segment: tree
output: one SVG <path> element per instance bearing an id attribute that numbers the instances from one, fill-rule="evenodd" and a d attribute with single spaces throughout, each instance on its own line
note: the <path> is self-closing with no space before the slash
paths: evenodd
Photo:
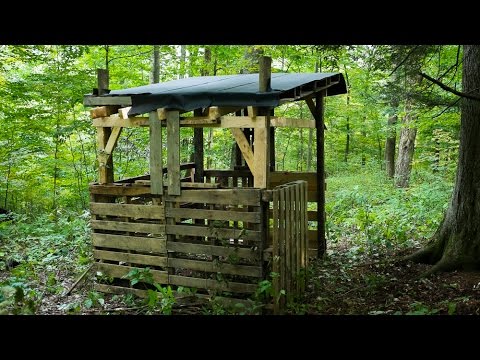
<path id="1" fill-rule="evenodd" d="M 435 265 L 428 271 L 428 275 L 437 271 L 447 271 L 457 269 L 463 269 L 467 270 L 476 269 L 480 267 L 480 211 L 480 151 L 480 104 L 479 87 L 480 89 L 480 45 L 465 45 L 463 53 L 462 95 L 459 157 L 455 185 L 449 205 L 443 220 L 436 232 L 430 240 L 426 247 L 407 258 L 414 261 L 426 263 Z"/>

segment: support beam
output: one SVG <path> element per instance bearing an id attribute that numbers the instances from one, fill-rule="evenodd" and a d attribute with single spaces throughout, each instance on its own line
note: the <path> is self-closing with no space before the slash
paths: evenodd
<path id="1" fill-rule="evenodd" d="M 151 193 L 161 195 L 163 194 L 163 174 L 162 167 L 163 169 L 162 160 L 162 127 L 161 122 L 158 118 L 158 114 L 156 110 L 149 113 L 149 120 L 150 152 L 150 173 L 151 189 Z"/>
<path id="2" fill-rule="evenodd" d="M 325 160 L 324 147 L 324 99 L 325 91 L 316 94 L 316 98 L 312 115 L 314 116 L 316 123 L 316 142 L 317 152 L 316 156 L 317 164 L 317 205 L 318 241 L 318 258 L 323 257 L 326 252 L 325 225 L 325 165 L 324 158 Z M 311 103 L 307 100 L 310 109 L 312 110 L 313 101 L 309 99 Z"/>
<path id="3" fill-rule="evenodd" d="M 105 128 L 97 128 L 97 145 L 99 168 L 99 184 L 114 183 L 113 157 L 111 156 L 105 157 L 105 154 L 107 146 L 112 130 L 112 129 L 107 127 Z M 108 76 L 108 70 L 102 69 L 97 69 L 97 89 L 99 96 L 108 92 L 109 81 Z"/>
<path id="4" fill-rule="evenodd" d="M 168 179 L 168 194 L 177 196 L 181 194 L 181 186 L 180 182 L 181 178 L 180 169 L 180 134 L 179 111 L 167 111 L 166 115 L 167 127 L 167 165 L 168 171 L 167 175 Z"/>
<path id="5" fill-rule="evenodd" d="M 248 140 L 247 139 L 244 133 L 241 129 L 236 128 L 232 128 L 230 129 L 245 160 L 253 175 L 255 176 L 254 157 L 254 153 L 253 153 Z"/>
<path id="6" fill-rule="evenodd" d="M 257 125 L 254 130 L 254 170 L 251 171 L 254 175 L 254 187 L 259 188 L 267 188 L 269 183 L 270 161 L 270 108 L 251 109 L 249 106 L 248 111 L 250 116 L 256 116 L 260 111 L 260 115 L 265 115 L 263 119 L 256 118 L 256 122 L 263 122 Z M 259 92 L 266 92 L 271 91 L 271 58 L 263 56 L 259 60 Z"/>
<path id="7" fill-rule="evenodd" d="M 204 139 L 203 128 L 194 128 L 194 136 L 193 140 L 194 150 L 194 158 L 195 168 L 194 181 L 197 183 L 203 183 L 204 173 L 204 148 L 203 143 Z M 194 112 L 194 116 L 201 116 L 201 109 L 196 109 Z"/>

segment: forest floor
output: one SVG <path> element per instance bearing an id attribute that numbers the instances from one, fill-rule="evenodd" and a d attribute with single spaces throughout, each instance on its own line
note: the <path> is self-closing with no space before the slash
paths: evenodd
<path id="1" fill-rule="evenodd" d="M 455 315 L 480 314 L 480 273 L 459 272 L 441 273 L 422 279 L 421 274 L 428 269 L 428 265 L 400 262 L 402 258 L 416 249 L 411 248 L 403 249 L 385 248 L 360 255 L 351 252 L 351 245 L 338 243 L 331 246 L 325 259 L 313 261 L 310 265 L 309 280 L 305 297 L 296 301 L 288 310 L 288 314 L 327 315 Z M 102 294 L 93 291 L 93 276 L 92 271 L 67 297 L 65 294 L 79 276 L 78 270 L 74 273 L 72 268 L 57 269 L 54 277 L 48 272 L 37 271 L 34 285 L 24 286 L 25 290 L 34 290 L 37 301 L 34 314 L 132 314 L 159 313 L 155 311 L 148 312 L 143 302 L 133 297 Z M 229 314 L 229 311 L 219 308 L 214 309 L 192 303 L 192 306 L 173 307 L 173 314 Z M 28 291 L 24 293 L 24 306 L 16 313 L 28 313 Z M 0 275 L 0 283 L 13 275 L 8 271 L 2 271 Z"/>

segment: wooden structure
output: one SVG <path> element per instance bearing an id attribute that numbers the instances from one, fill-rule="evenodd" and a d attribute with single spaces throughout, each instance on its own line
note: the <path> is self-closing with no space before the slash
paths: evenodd
<path id="1" fill-rule="evenodd" d="M 311 81 L 279 93 L 280 103 L 303 100 L 307 102 L 315 120 L 293 119 L 274 116 L 274 107 L 246 106 L 244 101 L 235 106 L 235 99 L 227 106 L 213 106 L 194 108 L 191 116 L 187 110 L 170 106 L 149 110 L 148 117 L 132 114 L 131 104 L 135 107 L 135 95 L 102 96 L 102 89 L 84 97 L 85 106 L 97 106 L 90 111 L 97 132 L 99 181 L 90 185 L 93 241 L 97 270 L 114 279 L 113 283 L 98 283 L 94 286 L 100 291 L 114 293 L 133 292 L 141 296 L 146 293 L 141 283 L 132 288 L 124 277 L 132 268 L 149 267 L 157 283 L 196 288 L 198 296 L 216 295 L 241 300 L 254 294 L 260 280 L 272 279 L 277 298 L 270 305 L 276 313 L 281 313 L 287 302 L 305 291 L 305 271 L 309 257 L 324 254 L 326 246 L 324 232 L 323 98 L 331 87 L 336 86 L 338 94 L 346 91 L 342 74 L 328 74 L 319 80 Z M 317 172 L 275 172 L 275 128 L 283 126 L 317 128 Z M 150 139 L 150 174 L 127 179 L 114 179 L 112 155 L 123 127 L 148 127 Z M 207 127 L 229 128 L 237 144 L 237 166 L 231 170 L 204 169 L 203 148 L 203 129 Z M 180 164 L 180 127 L 194 127 L 194 163 Z M 270 71 L 270 58 L 262 57 L 257 85 L 259 95 L 274 91 Z M 317 203 L 317 210 L 308 210 L 308 203 Z M 167 145 L 162 144 L 162 133 L 166 130 Z M 184 170 L 193 172 L 194 176 L 181 176 Z M 99 72 L 99 89 L 103 82 Z M 285 289 L 286 297 L 279 295 Z M 240 164 L 243 157 L 246 167 Z"/>

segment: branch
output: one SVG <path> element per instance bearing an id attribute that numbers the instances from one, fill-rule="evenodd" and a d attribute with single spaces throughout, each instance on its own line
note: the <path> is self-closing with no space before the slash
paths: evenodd
<path id="1" fill-rule="evenodd" d="M 443 110 L 439 113 L 433 116 L 432 115 L 432 119 L 436 118 L 443 114 L 444 113 L 449 109 L 456 105 L 461 99 L 462 98 L 458 98 L 456 101 L 449 105 Z"/>
<path id="2" fill-rule="evenodd" d="M 113 61 L 114 60 L 125 58 L 133 57 L 138 56 L 144 55 L 152 52 L 154 50 L 150 50 L 146 51 L 138 53 L 122 56 L 115 57 L 110 59 L 108 62 L 109 63 Z"/>
<path id="3" fill-rule="evenodd" d="M 404 59 L 399 63 L 389 75 L 389 76 L 393 75 L 400 66 L 403 65 L 413 52 L 414 51 L 420 46 L 418 45 L 417 45 L 412 49 L 411 49 Z"/>
<path id="4" fill-rule="evenodd" d="M 456 95 L 467 99 L 480 101 L 480 96 L 476 95 L 470 95 L 470 94 L 458 91 L 450 87 L 435 79 L 424 73 L 420 72 L 419 74 L 424 78 L 436 84 L 446 91 L 447 91 Z"/>

